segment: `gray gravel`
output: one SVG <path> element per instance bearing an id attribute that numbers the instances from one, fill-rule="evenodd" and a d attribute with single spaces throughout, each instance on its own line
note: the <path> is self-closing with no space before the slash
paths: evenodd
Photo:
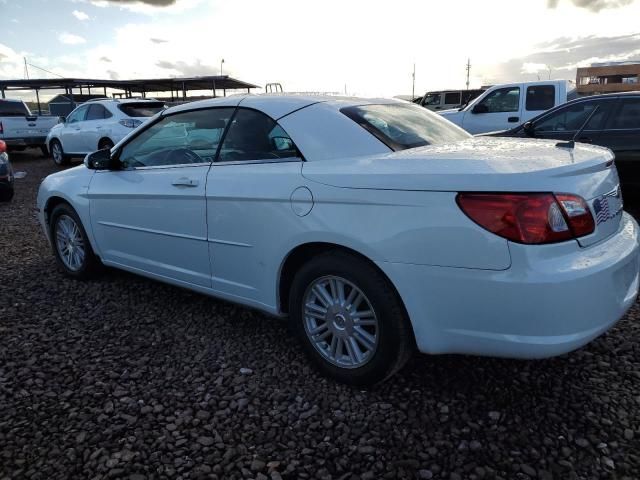
<path id="1" fill-rule="evenodd" d="M 115 478 L 138 480 L 155 478 L 356 479 L 404 478 L 435 479 L 640 479 L 640 311 L 636 305 L 617 327 L 584 349 L 556 359 L 529 362 L 456 356 L 414 357 L 406 368 L 384 385 L 370 391 L 356 390 L 324 380 L 311 368 L 283 322 L 269 320 L 259 313 L 121 272 L 109 271 L 98 281 L 83 283 L 67 279 L 58 270 L 32 213 L 39 180 L 56 169 L 50 160 L 14 153 L 15 169 L 27 171 L 27 178 L 17 181 L 14 202 L 0 205 L 0 478 L 66 479 Z"/>

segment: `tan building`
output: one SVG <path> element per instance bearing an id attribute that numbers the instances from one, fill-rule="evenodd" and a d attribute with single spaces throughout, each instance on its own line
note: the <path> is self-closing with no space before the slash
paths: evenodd
<path id="1" fill-rule="evenodd" d="M 640 62 L 636 63 L 615 63 L 604 65 L 593 65 L 589 67 L 581 68 L 577 68 L 576 86 L 579 95 L 590 95 L 608 93 L 634 91 L 640 91 Z"/>

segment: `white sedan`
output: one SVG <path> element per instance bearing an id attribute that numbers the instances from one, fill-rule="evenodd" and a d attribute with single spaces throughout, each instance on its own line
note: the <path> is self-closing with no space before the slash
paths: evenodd
<path id="1" fill-rule="evenodd" d="M 461 129 L 419 106 L 397 101 L 293 96 L 237 96 L 188 104 L 166 109 L 109 150 L 88 154 L 84 165 L 48 176 L 42 183 L 38 197 L 39 218 L 61 268 L 72 277 L 87 278 L 105 264 L 261 310 L 275 316 L 288 316 L 307 353 L 322 372 L 348 384 L 370 384 L 386 379 L 401 367 L 415 348 L 427 354 L 459 353 L 534 359 L 561 354 L 584 345 L 611 327 L 634 302 L 638 289 L 639 264 L 638 225 L 623 211 L 618 176 L 609 149 L 579 144 L 570 149 L 549 141 L 471 137 Z"/>

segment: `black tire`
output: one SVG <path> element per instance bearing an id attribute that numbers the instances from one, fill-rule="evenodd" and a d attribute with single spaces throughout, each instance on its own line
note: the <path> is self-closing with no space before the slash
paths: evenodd
<path id="1" fill-rule="evenodd" d="M 323 374 L 344 383 L 352 385 L 372 385 L 384 381 L 402 368 L 415 349 L 415 342 L 411 326 L 403 305 L 397 293 L 386 277 L 366 260 L 346 252 L 336 250 L 323 253 L 313 258 L 301 267 L 294 278 L 290 292 L 289 309 L 291 327 L 298 336 L 307 355 Z M 328 276 L 335 276 L 346 280 L 358 288 L 365 296 L 373 310 L 378 322 L 378 339 L 377 346 L 367 362 L 358 367 L 346 368 L 335 365 L 328 360 L 316 349 L 305 328 L 304 299 L 308 289 L 314 282 Z"/>
<path id="2" fill-rule="evenodd" d="M 60 142 L 56 138 L 49 143 L 52 158 L 55 164 L 59 166 L 67 165 L 70 161 L 70 157 L 64 153 L 63 147 Z"/>
<path id="3" fill-rule="evenodd" d="M 106 149 L 110 149 L 113 148 L 114 144 L 109 138 L 104 138 L 99 141 L 98 146 L 98 150 Z"/>
<path id="4" fill-rule="evenodd" d="M 49 219 L 49 225 L 52 248 L 58 264 L 64 273 L 74 278 L 81 279 L 85 279 L 92 278 L 100 272 L 102 266 L 100 261 L 93 251 L 85 230 L 79 217 L 73 208 L 68 203 L 61 203 L 54 208 Z M 57 243 L 57 232 L 60 222 L 66 217 L 72 219 L 78 229 L 81 236 L 84 249 L 84 258 L 78 269 L 73 269 L 68 266 L 62 258 L 59 247 Z"/>

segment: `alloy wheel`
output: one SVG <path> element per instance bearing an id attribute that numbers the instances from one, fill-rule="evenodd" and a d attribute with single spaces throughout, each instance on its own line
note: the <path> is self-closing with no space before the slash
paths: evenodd
<path id="1" fill-rule="evenodd" d="M 341 277 L 331 275 L 319 278 L 310 284 L 304 295 L 303 312 L 305 333 L 317 351 L 331 364 L 343 368 L 358 368 L 369 362 L 375 353 L 379 342 L 379 322 L 371 303 L 360 289 L 351 282 Z"/>
<path id="2" fill-rule="evenodd" d="M 72 217 L 62 214 L 57 220 L 55 228 L 55 240 L 57 251 L 64 265 L 71 271 L 76 272 L 81 269 L 85 261 L 85 246 L 83 237 L 80 229 Z"/>

